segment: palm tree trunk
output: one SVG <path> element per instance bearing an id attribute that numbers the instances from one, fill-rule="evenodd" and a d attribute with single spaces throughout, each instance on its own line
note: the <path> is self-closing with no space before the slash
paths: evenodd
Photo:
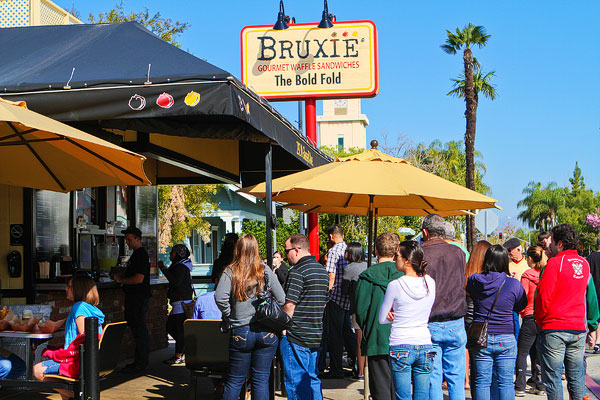
<path id="1" fill-rule="evenodd" d="M 465 113 L 466 121 L 465 143 L 466 165 L 466 187 L 475 191 L 475 177 L 474 148 L 476 129 L 476 125 L 477 103 L 475 99 L 473 76 L 473 58 L 471 50 L 468 46 L 464 51 L 463 57 L 464 63 L 465 87 L 465 93 L 466 109 Z M 467 250 L 472 251 L 475 241 L 475 231 L 474 216 L 468 214 L 466 227 L 467 237 Z"/>

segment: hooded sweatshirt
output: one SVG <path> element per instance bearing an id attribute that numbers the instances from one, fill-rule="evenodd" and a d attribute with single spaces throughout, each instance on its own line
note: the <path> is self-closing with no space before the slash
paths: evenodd
<path id="1" fill-rule="evenodd" d="M 549 260 L 547 265 L 541 273 L 535 300 L 534 316 L 538 325 L 545 331 L 565 331 L 573 333 L 585 332 L 587 328 L 591 331 L 597 330 L 599 314 L 594 284 L 590 274 L 590 268 L 586 259 L 578 255 L 577 251 L 568 249 L 561 252 Z"/>
<path id="2" fill-rule="evenodd" d="M 474 303 L 474 322 L 484 322 L 488 320 L 488 316 L 496 295 L 502 283 L 506 280 L 506 282 L 502 288 L 495 305 L 493 311 L 489 317 L 488 333 L 493 334 L 514 334 L 514 319 L 513 312 L 519 312 L 524 309 L 527 304 L 527 297 L 523 287 L 519 281 L 500 272 L 489 272 L 484 274 L 477 273 L 473 274 L 468 278 L 466 290 L 470 295 Z"/>
<path id="3" fill-rule="evenodd" d="M 540 271 L 534 268 L 530 268 L 524 272 L 521 276 L 521 283 L 524 288 L 527 298 L 527 305 L 520 314 L 522 318 L 529 315 L 533 315 L 534 307 L 535 296 L 535 292 L 539 283 Z"/>
<path id="4" fill-rule="evenodd" d="M 361 346 L 362 354 L 368 356 L 385 355 L 389 355 L 389 338 L 391 331 L 391 325 L 388 324 L 382 325 L 378 322 L 380 308 L 383 301 L 388 284 L 393 280 L 399 278 L 405 274 L 397 270 L 394 262 L 382 262 L 372 266 L 360 274 L 355 292 L 356 310 L 356 319 L 363 332 L 363 336 Z"/>
<path id="5" fill-rule="evenodd" d="M 389 311 L 393 310 L 394 314 L 389 342 L 390 346 L 403 345 L 426 345 L 431 344 L 431 338 L 428 326 L 429 315 L 435 299 L 435 281 L 426 274 L 424 277 L 403 276 L 393 281 L 388 285 L 379 315 L 379 324 L 389 324 L 390 322 L 387 318 Z"/>

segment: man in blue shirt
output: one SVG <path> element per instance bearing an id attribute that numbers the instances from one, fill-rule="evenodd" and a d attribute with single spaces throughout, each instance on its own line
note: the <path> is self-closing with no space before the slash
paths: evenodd
<path id="1" fill-rule="evenodd" d="M 218 308 L 215 301 L 215 291 L 209 292 L 198 296 L 194 306 L 192 318 L 197 319 L 222 320 L 222 313 Z M 217 276 L 213 276 L 212 281 L 217 285 L 219 280 Z"/>

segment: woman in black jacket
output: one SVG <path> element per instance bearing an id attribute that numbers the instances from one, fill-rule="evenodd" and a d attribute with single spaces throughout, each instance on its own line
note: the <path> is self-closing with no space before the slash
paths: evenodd
<path id="1" fill-rule="evenodd" d="M 183 353 L 184 345 L 184 323 L 186 315 L 182 304 L 191 302 L 193 297 L 193 290 L 191 276 L 191 272 L 193 268 L 192 262 L 189 257 L 190 253 L 187 247 L 182 244 L 178 244 L 172 247 L 170 255 L 171 265 L 167 269 L 160 260 L 158 266 L 168 280 L 169 284 L 167 295 L 172 309 L 168 317 L 166 326 L 168 334 L 172 336 L 176 342 L 175 347 L 175 355 L 171 358 L 164 361 L 170 365 L 177 364 L 181 364 L 186 361 Z"/>

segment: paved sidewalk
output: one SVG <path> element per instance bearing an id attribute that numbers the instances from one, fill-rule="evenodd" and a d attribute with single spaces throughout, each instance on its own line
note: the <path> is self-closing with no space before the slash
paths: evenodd
<path id="1" fill-rule="evenodd" d="M 171 357 L 174 351 L 172 344 L 169 348 L 153 352 L 150 357 L 151 367 L 146 373 L 136 375 L 115 373 L 102 383 L 101 399 L 106 400 L 139 399 L 172 399 L 181 400 L 190 399 L 188 389 L 189 373 L 184 366 L 166 366 L 162 361 Z M 323 380 L 323 392 L 325 400 L 360 400 L 364 398 L 363 383 L 355 382 L 345 379 Z M 60 400 L 60 396 L 55 393 L 23 392 L 17 392 L 4 389 L 0 389 L 0 399 L 21 400 Z M 592 386 L 596 382 L 600 382 L 600 355 L 588 353 L 587 363 L 588 383 Z M 198 399 L 215 400 L 219 398 L 214 396 L 210 379 L 204 378 L 199 381 Z M 547 397 L 529 394 L 521 399 L 530 400 L 543 400 Z M 599 399 L 588 389 L 588 395 L 594 400 Z M 566 382 L 563 382 L 565 400 L 567 400 Z M 276 400 L 286 399 L 280 396 L 280 392 L 276 392 Z M 467 390 L 467 400 L 472 398 Z M 596 386 L 600 392 L 600 385 Z"/>

